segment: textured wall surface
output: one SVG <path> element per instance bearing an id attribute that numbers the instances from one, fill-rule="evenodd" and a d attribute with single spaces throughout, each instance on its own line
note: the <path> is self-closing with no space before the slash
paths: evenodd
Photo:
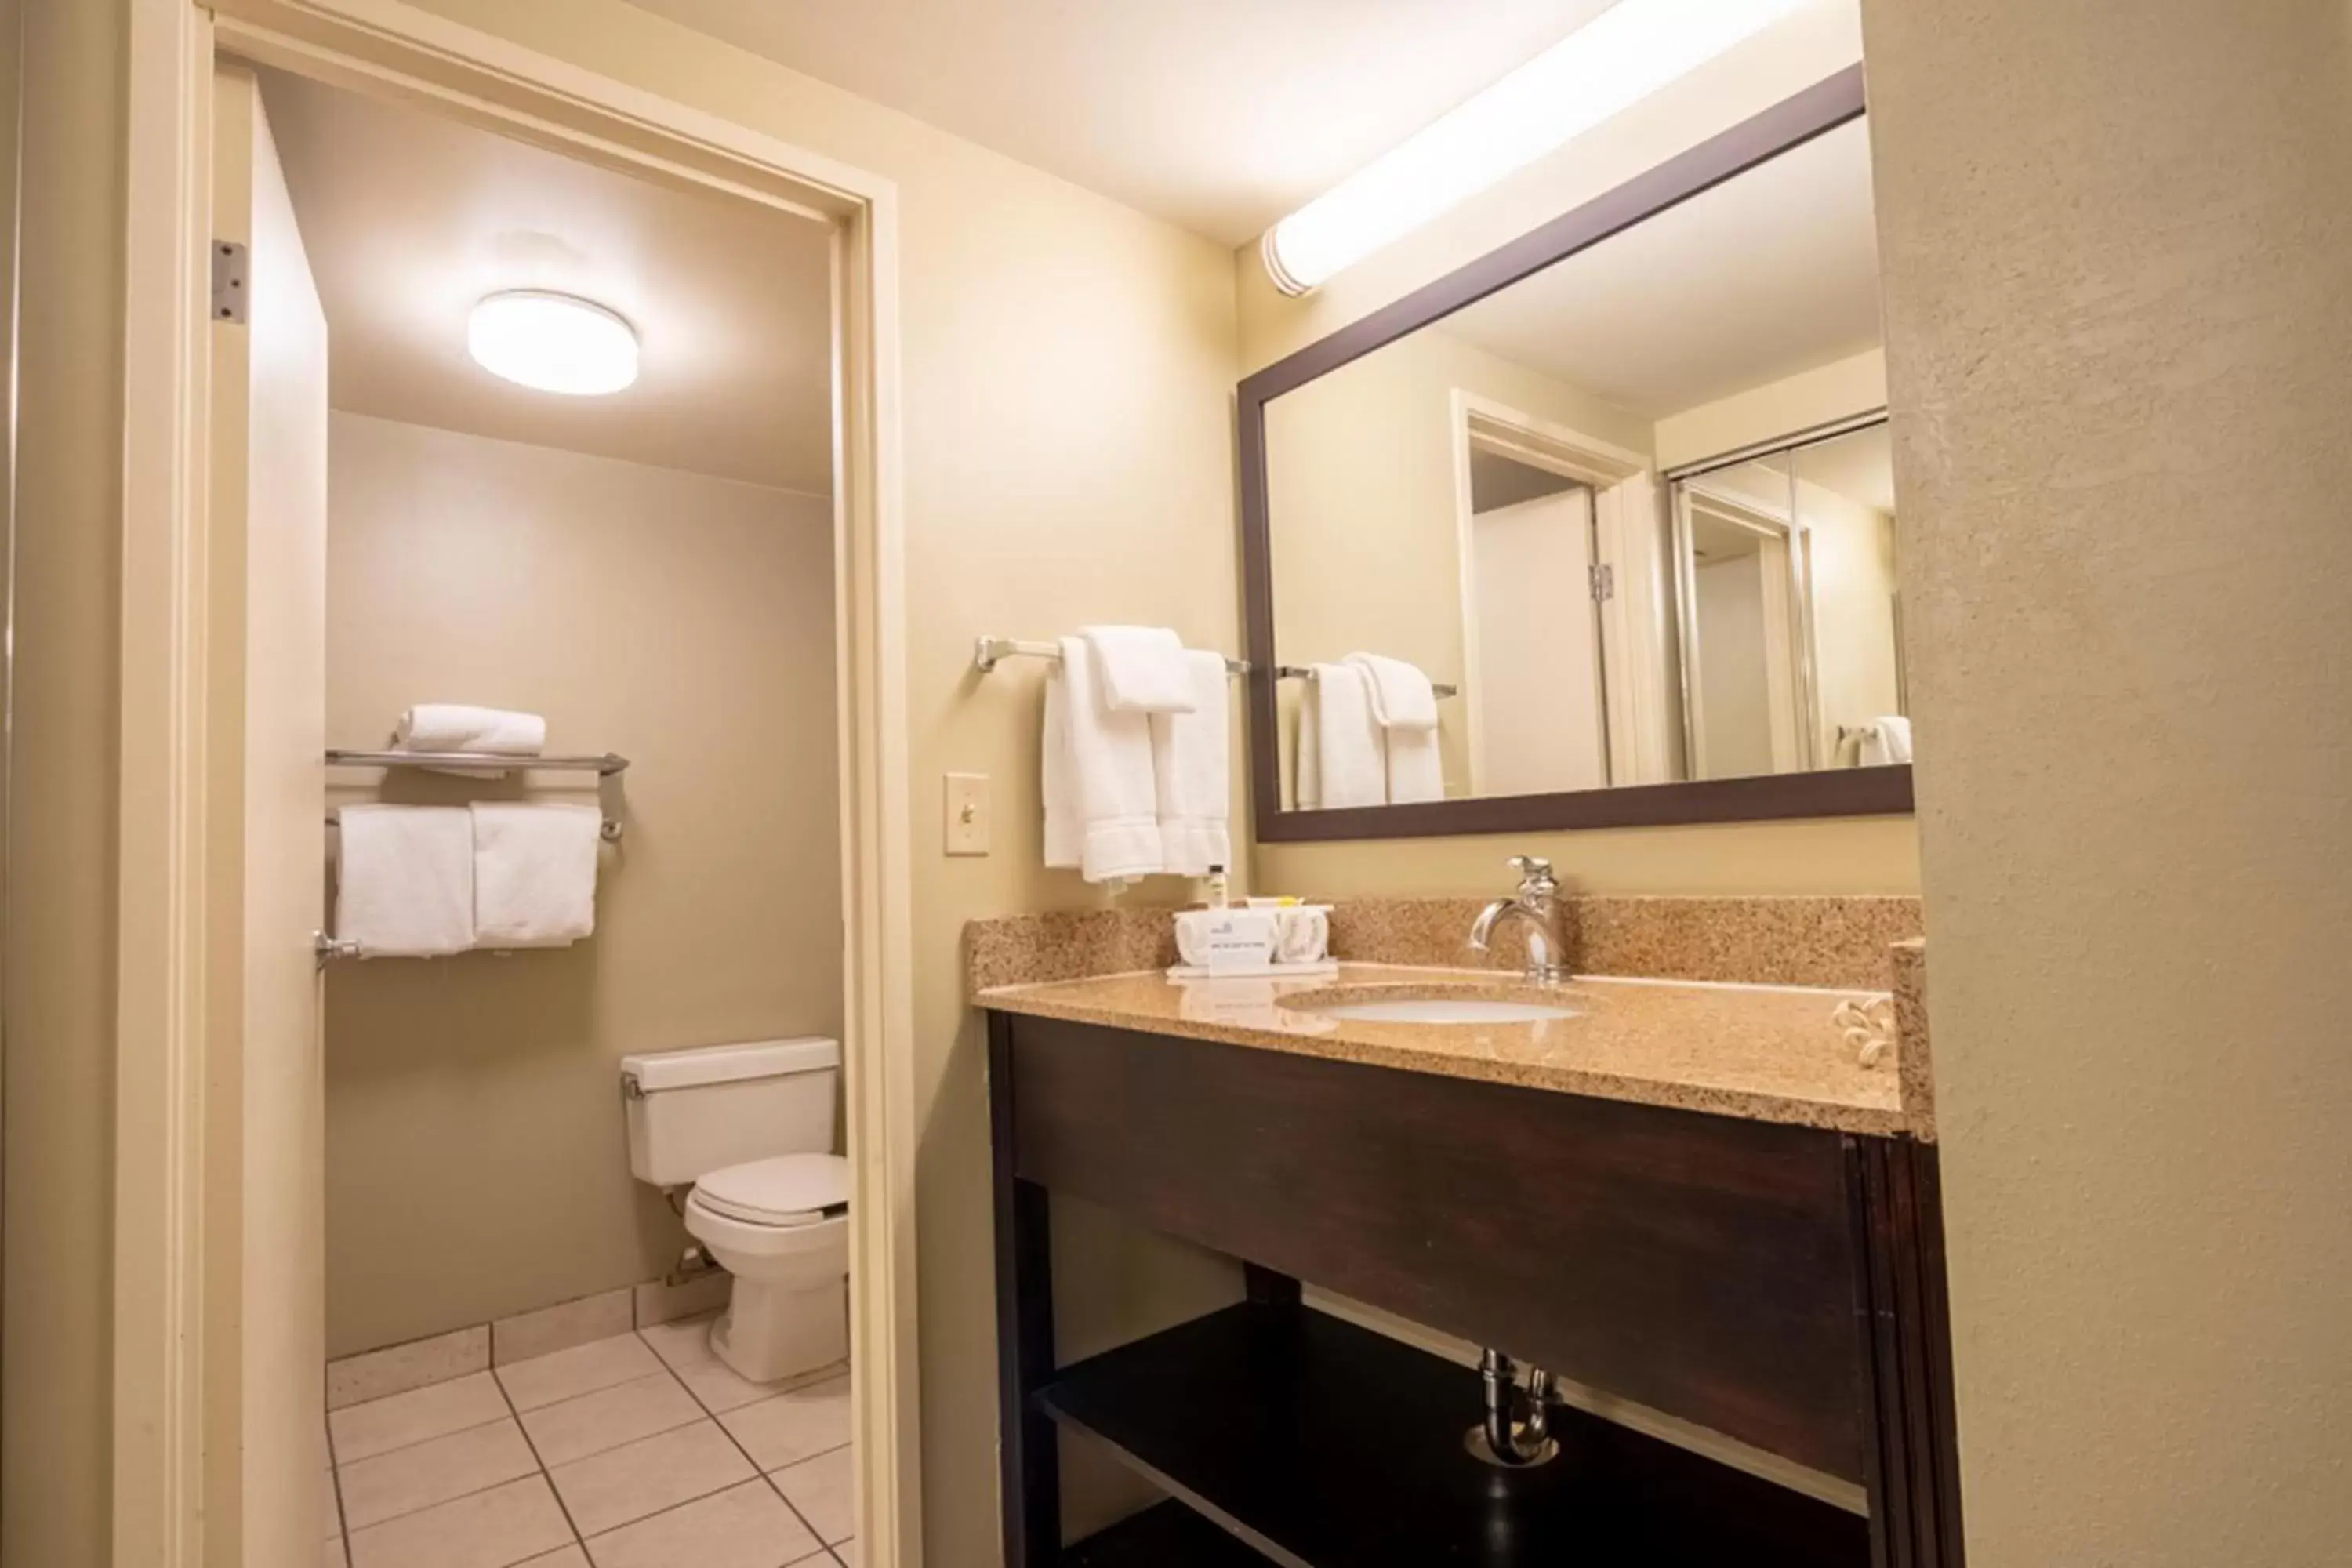
<path id="1" fill-rule="evenodd" d="M 1920 770 L 1920 816 L 1971 1568 L 2341 1563 L 2352 1529 L 2352 1346 L 2344 1303 L 2352 1294 L 2352 815 L 2345 797 L 2352 725 L 2341 646 L 2352 610 L 2352 11 L 2338 0 L 2069 0 L 2032 5 L 1871 0 L 1865 12 Z"/>

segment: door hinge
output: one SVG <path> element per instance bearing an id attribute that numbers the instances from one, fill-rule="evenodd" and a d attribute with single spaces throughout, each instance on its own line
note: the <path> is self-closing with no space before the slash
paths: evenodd
<path id="1" fill-rule="evenodd" d="M 1614 596 L 1614 573 L 1612 564 L 1593 563 L 1589 566 L 1591 595 L 1595 603 L 1608 601 Z"/>
<path id="2" fill-rule="evenodd" d="M 216 239 L 211 243 L 211 318 L 215 321 L 238 323 L 247 322 L 249 288 L 249 253 L 247 244 Z"/>

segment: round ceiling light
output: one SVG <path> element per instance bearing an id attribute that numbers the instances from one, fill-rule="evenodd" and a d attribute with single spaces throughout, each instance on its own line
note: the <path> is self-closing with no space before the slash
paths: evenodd
<path id="1" fill-rule="evenodd" d="M 590 301 L 567 295 L 536 290 L 513 290 L 488 295 L 475 307 L 468 324 L 468 349 L 473 360 L 496 375 L 535 389 L 572 395 L 606 395 L 629 386 L 637 379 L 639 353 L 636 332 L 622 316 Z"/>

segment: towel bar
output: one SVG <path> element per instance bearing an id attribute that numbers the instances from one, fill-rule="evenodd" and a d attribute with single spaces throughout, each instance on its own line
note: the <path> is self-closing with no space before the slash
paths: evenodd
<path id="1" fill-rule="evenodd" d="M 1057 660 L 1062 657 L 1058 643 L 981 635 L 975 641 L 973 668 L 980 674 L 991 674 L 1004 658 L 1015 657 L 1035 658 Z M 1229 674 L 1246 674 L 1250 668 L 1246 660 L 1226 657 L 1224 662 Z"/>
<path id="2" fill-rule="evenodd" d="M 1313 678 L 1312 669 L 1307 667 L 1286 666 L 1276 666 L 1275 671 L 1276 679 L 1309 679 Z M 1440 699 L 1456 697 L 1459 693 L 1459 688 L 1454 684 L 1432 682 L 1432 691 Z"/>
<path id="3" fill-rule="evenodd" d="M 631 765 L 628 758 L 610 752 L 600 755 L 517 756 L 469 752 L 361 751 L 330 748 L 323 752 L 326 766 L 415 767 L 504 772 L 511 770 L 593 771 L 602 779 L 619 775 Z M 623 824 L 609 813 L 603 818 L 598 834 L 604 842 L 619 843 L 623 837 Z M 329 826 L 337 825 L 330 814 Z"/>

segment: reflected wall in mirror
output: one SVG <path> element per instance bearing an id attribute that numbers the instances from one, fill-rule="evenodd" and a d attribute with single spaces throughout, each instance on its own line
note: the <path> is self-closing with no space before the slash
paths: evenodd
<path id="1" fill-rule="evenodd" d="M 1244 384 L 1244 476 L 1250 521 L 1253 662 L 1276 670 L 1271 693 L 1253 694 L 1261 837 L 1327 837 L 1274 820 L 1354 808 L 1410 807 L 1415 832 L 1908 809 L 1908 779 L 1828 790 L 1815 808 L 1802 791 L 1697 789 L 1688 816 L 1654 790 L 1639 804 L 1438 821 L 1428 807 L 1872 768 L 1908 761 L 1868 145 L 1855 79 L 1851 110 L 1732 165 L 1645 217 L 1531 260 L 1501 253 L 1435 285 L 1372 319 Z"/>

